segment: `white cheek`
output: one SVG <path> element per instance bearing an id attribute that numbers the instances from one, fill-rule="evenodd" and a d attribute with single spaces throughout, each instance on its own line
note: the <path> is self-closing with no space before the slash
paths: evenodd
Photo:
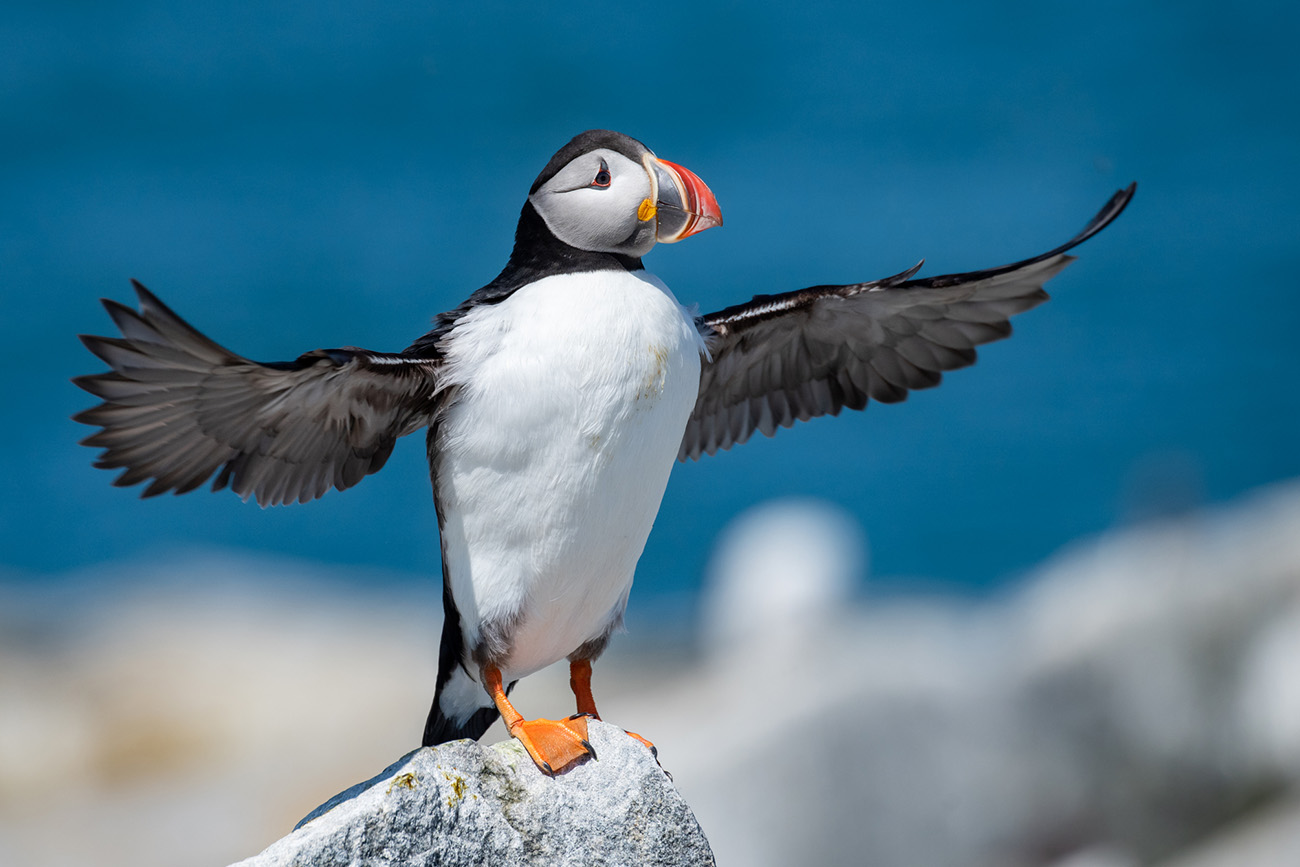
<path id="1" fill-rule="evenodd" d="M 589 250 L 608 250 L 616 247 L 632 235 L 640 222 L 636 212 L 644 196 L 639 196 L 635 183 L 620 184 L 617 178 L 608 189 L 586 188 L 557 193 L 544 193 L 534 196 L 534 205 L 553 234 L 562 241 L 580 249 Z"/>

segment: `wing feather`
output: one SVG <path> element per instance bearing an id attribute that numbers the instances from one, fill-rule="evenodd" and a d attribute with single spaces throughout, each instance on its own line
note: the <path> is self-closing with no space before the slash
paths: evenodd
<path id="1" fill-rule="evenodd" d="M 195 330 L 137 282 L 139 311 L 108 299 L 103 302 L 121 337 L 82 336 L 83 343 L 112 370 L 75 379 L 75 383 L 104 402 L 74 416 L 77 421 L 101 428 L 82 443 L 102 450 L 97 467 L 123 470 L 113 484 L 126 487 L 148 481 L 142 496 L 190 492 L 214 476 L 213 490 L 228 486 L 244 499 L 254 496 L 262 506 L 319 498 L 331 488 L 346 489 L 383 466 L 398 438 L 428 424 L 437 408 L 438 357 L 377 353 L 355 348 L 315 350 L 291 362 L 263 364 L 236 355 Z"/>
<path id="2" fill-rule="evenodd" d="M 1135 184 L 1117 192 L 1077 236 L 1058 247 L 1036 257 L 997 268 L 925 278 L 913 278 L 920 265 L 886 279 L 868 283 L 817 286 L 779 295 L 765 295 L 696 320 L 713 358 L 702 367 L 699 395 L 683 439 L 679 459 L 696 459 L 747 441 L 755 429 L 768 436 L 798 420 L 864 407 L 870 399 L 887 404 L 904 400 L 910 390 L 938 386 L 943 372 L 969 366 L 976 361 L 976 347 L 1011 334 L 1010 318 L 1049 299 L 1042 285 L 1074 260 L 1066 252 L 1101 230 L 1122 212 L 1135 193 Z"/>

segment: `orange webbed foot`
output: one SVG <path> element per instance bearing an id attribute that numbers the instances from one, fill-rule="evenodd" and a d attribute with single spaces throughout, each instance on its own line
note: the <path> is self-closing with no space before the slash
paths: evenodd
<path id="1" fill-rule="evenodd" d="M 646 738 L 634 732 L 625 730 L 625 733 L 630 737 L 637 741 L 638 741 L 651 751 L 652 755 L 657 759 L 658 753 L 656 746 Z"/>
<path id="2" fill-rule="evenodd" d="M 537 765 L 548 774 L 553 774 L 562 770 L 570 764 L 588 755 L 595 759 L 596 754 L 588 739 L 587 715 L 576 714 L 564 720 L 537 719 L 533 720 L 520 720 L 510 727 L 510 734 L 520 741 Z"/>
<path id="3" fill-rule="evenodd" d="M 652 756 L 659 765 L 669 780 L 673 779 L 672 774 L 662 767 L 662 765 L 659 761 L 657 747 L 647 739 L 635 732 L 624 730 L 629 737 L 641 743 L 650 751 Z"/>

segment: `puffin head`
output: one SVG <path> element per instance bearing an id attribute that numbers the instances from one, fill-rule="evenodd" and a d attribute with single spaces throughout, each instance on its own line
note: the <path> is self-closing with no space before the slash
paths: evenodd
<path id="1" fill-rule="evenodd" d="M 657 158 L 644 144 L 624 134 L 605 130 L 590 130 L 575 137 L 554 155 L 532 185 L 528 200 L 554 236 L 564 243 L 581 250 L 612 253 L 639 258 L 658 242 L 671 243 L 723 223 L 715 197 L 699 177 L 679 165 Z"/>

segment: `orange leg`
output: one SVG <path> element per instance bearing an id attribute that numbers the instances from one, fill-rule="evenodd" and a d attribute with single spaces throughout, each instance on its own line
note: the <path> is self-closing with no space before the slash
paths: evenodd
<path id="1" fill-rule="evenodd" d="M 511 736 L 519 740 L 539 767 L 549 774 L 559 771 L 578 759 L 588 755 L 595 757 L 595 753 L 587 739 L 587 717 L 579 715 L 558 721 L 545 719 L 525 720 L 506 697 L 499 668 L 489 665 L 482 668 L 484 685 L 494 701 Z"/>
<path id="2" fill-rule="evenodd" d="M 591 662 L 587 659 L 570 661 L 570 685 L 576 700 L 576 707 L 579 714 L 586 714 L 598 720 L 601 719 L 596 707 L 590 684 L 592 672 Z M 628 735 L 646 746 L 657 757 L 657 749 L 654 744 L 638 734 L 628 731 Z"/>
<path id="3" fill-rule="evenodd" d="M 596 707 L 590 684 L 592 672 L 592 668 L 590 660 L 583 659 L 570 661 L 570 685 L 576 700 L 576 706 L 578 713 L 587 714 L 599 720 L 601 719 Z"/>

